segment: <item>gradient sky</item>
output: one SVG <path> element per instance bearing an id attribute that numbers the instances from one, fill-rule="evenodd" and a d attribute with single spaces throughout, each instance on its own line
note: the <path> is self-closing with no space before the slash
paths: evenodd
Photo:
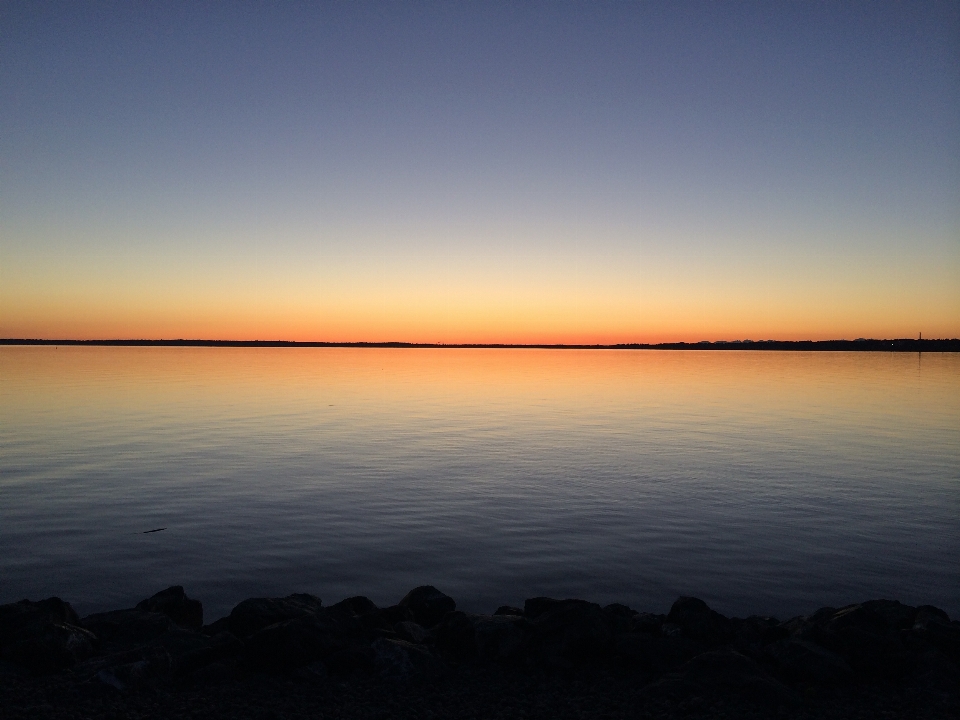
<path id="1" fill-rule="evenodd" d="M 960 3 L 291 3 L 5 2 L 0 14 L 0 336 L 56 338 L 203 338 L 457 342 L 575 342 L 960 336 Z"/>

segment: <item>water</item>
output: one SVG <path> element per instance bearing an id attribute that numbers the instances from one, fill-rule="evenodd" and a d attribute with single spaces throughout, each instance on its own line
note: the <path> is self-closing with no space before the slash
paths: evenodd
<path id="1" fill-rule="evenodd" d="M 681 594 L 696 594 L 725 614 L 768 613 L 783 617 L 878 596 L 937 605 L 960 616 L 960 355 L 948 354 L 490 350 L 357 349 L 97 348 L 0 347 L 0 603 L 59 594 L 84 613 L 128 605 L 173 583 L 204 602 L 207 621 L 223 615 L 245 596 L 314 592 L 330 603 L 357 593 L 390 605 L 416 584 L 433 583 L 456 598 L 460 608 L 483 612 L 536 595 L 625 602 L 639 609 L 663 611 Z"/>

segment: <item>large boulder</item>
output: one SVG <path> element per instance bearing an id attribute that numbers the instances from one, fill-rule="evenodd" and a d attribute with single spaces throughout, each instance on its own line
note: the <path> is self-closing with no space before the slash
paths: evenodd
<path id="1" fill-rule="evenodd" d="M 188 598 L 182 586 L 172 586 L 137 604 L 135 609 L 150 612 L 156 612 L 164 614 L 179 626 L 193 630 L 199 630 L 203 625 L 203 611 L 201 602 L 197 600 Z"/>
<path id="2" fill-rule="evenodd" d="M 531 628 L 530 651 L 534 657 L 547 665 L 569 667 L 611 655 L 613 651 L 613 635 L 608 617 L 599 605 L 581 600 L 570 599 L 559 601 L 542 598 L 536 598 L 525 602 L 525 614 L 530 620 Z"/>
<path id="3" fill-rule="evenodd" d="M 732 619 L 731 621 L 734 631 L 732 646 L 739 652 L 756 660 L 762 657 L 764 648 L 772 643 L 785 639 L 789 634 L 780 621 L 773 617 L 751 616 L 745 619 Z"/>
<path id="4" fill-rule="evenodd" d="M 795 639 L 810 641 L 844 658 L 856 674 L 869 678 L 890 680 L 902 677 L 909 672 L 912 666 L 909 649 L 903 642 L 902 633 L 913 625 L 917 610 L 895 601 L 878 600 L 839 608 L 823 608 L 808 618 L 797 619 L 786 624 Z"/>
<path id="5" fill-rule="evenodd" d="M 78 617 L 69 604 L 56 597 L 36 602 L 27 600 L 0 606 L 0 658 L 20 665 L 34 672 L 45 673 L 69 667 L 89 657 L 97 651 L 100 642 L 93 632 L 82 627 Z"/>
<path id="6" fill-rule="evenodd" d="M 242 643 L 228 631 L 211 636 L 182 627 L 164 613 L 133 609 L 94 614 L 83 619 L 83 623 L 102 635 L 102 653 L 77 668 L 84 674 L 94 676 L 104 683 L 120 690 L 125 690 L 174 677 L 184 678 L 195 677 L 197 673 L 214 664 L 235 664 L 242 649 Z"/>
<path id="7" fill-rule="evenodd" d="M 378 638 L 370 645 L 373 652 L 373 664 L 375 669 L 381 677 L 392 679 L 404 679 L 414 676 L 431 676 L 442 672 L 442 663 L 428 648 L 401 640 L 382 638 Z"/>
<path id="8" fill-rule="evenodd" d="M 433 631 L 436 647 L 446 659 L 455 663 L 459 663 L 475 661 L 478 657 L 475 628 L 472 618 L 462 611 L 453 611 L 446 614 L 442 621 L 436 625 Z"/>
<path id="9" fill-rule="evenodd" d="M 383 611 L 378 608 L 372 601 L 363 596 L 355 596 L 344 600 L 325 609 L 323 613 L 328 615 L 337 616 L 348 621 L 357 621 L 365 629 L 376 636 L 393 636 L 395 633 L 393 625 Z"/>
<path id="10" fill-rule="evenodd" d="M 470 617 L 473 623 L 477 654 L 481 660 L 500 662 L 516 662 L 525 657 L 532 632 L 532 625 L 526 618 L 512 615 L 487 616 L 483 615 L 475 615 Z"/>
<path id="11" fill-rule="evenodd" d="M 791 638 L 782 640 L 766 645 L 763 650 L 764 656 L 772 662 L 781 676 L 792 682 L 802 682 L 823 685 L 841 685 L 850 681 L 853 674 L 848 663 L 840 656 L 811 642 Z"/>
<path id="12" fill-rule="evenodd" d="M 69 604 L 58 597 L 52 597 L 45 600 L 37 601 L 22 600 L 18 602 L 4 605 L 0 605 L 0 642 L 14 633 L 33 626 L 49 623 L 79 625 L 79 619 L 76 613 Z"/>
<path id="13" fill-rule="evenodd" d="M 426 642 L 430 636 L 427 630 L 415 622 L 409 621 L 397 622 L 393 627 L 395 632 L 399 639 L 415 644 L 422 644 Z"/>
<path id="14" fill-rule="evenodd" d="M 680 668 L 648 686 L 641 693 L 648 698 L 674 698 L 695 696 L 704 697 L 734 697 L 763 704 L 781 704 L 792 700 L 792 694 L 789 689 L 766 673 L 756 662 L 731 649 L 720 649 L 702 653 L 683 664 Z"/>
<path id="15" fill-rule="evenodd" d="M 150 658 L 146 658 L 104 666 L 94 676 L 97 680 L 122 692 L 144 685 L 153 680 L 163 677 L 169 673 L 170 667 L 169 663 L 165 657 L 160 655 Z"/>
<path id="16" fill-rule="evenodd" d="M 413 618 L 417 623 L 426 628 L 432 627 L 441 621 L 446 614 L 456 610 L 456 602 L 451 598 L 432 586 L 421 586 L 411 590 L 397 605 L 407 608 L 413 613 Z"/>
<path id="17" fill-rule="evenodd" d="M 490 662 L 517 662 L 525 657 L 532 634 L 532 625 L 526 618 L 512 615 L 478 615 L 455 611 L 445 616 L 433 631 L 436 646 L 445 657 L 455 662 L 481 661 Z"/>
<path id="18" fill-rule="evenodd" d="M 83 625 L 92 631 L 104 642 L 124 646 L 136 646 L 152 642 L 170 631 L 176 624 L 165 614 L 134 609 L 127 609 L 94 614 L 83 618 Z"/>
<path id="19" fill-rule="evenodd" d="M 354 596 L 343 600 L 329 607 L 328 610 L 347 613 L 357 616 L 361 616 L 377 612 L 378 608 L 374 602 L 364 596 Z"/>
<path id="20" fill-rule="evenodd" d="M 523 615 L 529 619 L 534 620 L 551 608 L 552 608 L 562 601 L 546 597 L 535 597 L 526 599 L 524 603 Z"/>
<path id="21" fill-rule="evenodd" d="M 917 610 L 911 630 L 911 634 L 934 647 L 949 658 L 956 664 L 960 665 L 960 622 L 950 620 L 946 612 L 932 606 L 919 606 Z"/>
<path id="22" fill-rule="evenodd" d="M 270 625 L 300 617 L 316 616 L 322 610 L 322 600 L 314 595 L 298 593 L 282 598 L 253 598 L 245 600 L 235 606 L 225 621 L 224 627 L 217 630 L 227 629 L 238 638 L 245 638 Z"/>
<path id="23" fill-rule="evenodd" d="M 652 636 L 656 636 L 661 634 L 661 629 L 666 619 L 666 615 L 643 612 L 639 612 L 630 617 L 628 632 L 639 632 L 648 634 Z"/>
<path id="24" fill-rule="evenodd" d="M 245 642 L 244 653 L 247 664 L 255 669 L 278 672 L 294 669 L 322 661 L 329 670 L 336 672 L 355 669 L 370 665 L 372 658 L 369 642 L 371 638 L 357 618 L 341 612 L 323 612 L 306 614 L 266 626 L 248 637 Z"/>
<path id="25" fill-rule="evenodd" d="M 191 638 L 180 637 L 163 644 L 173 659 L 174 669 L 179 676 L 195 675 L 199 671 L 215 663 L 232 662 L 238 659 L 243 650 L 243 643 L 229 632 L 222 632 L 209 638 L 194 634 Z"/>
<path id="26" fill-rule="evenodd" d="M 655 635 L 645 632 L 629 632 L 615 637 L 615 656 L 621 664 L 637 667 L 651 674 L 660 674 L 674 670 L 681 665 L 703 651 L 702 645 L 679 634 L 671 636 Z"/>
<path id="27" fill-rule="evenodd" d="M 402 622 L 416 622 L 413 611 L 408 606 L 393 605 L 379 610 L 381 615 L 388 624 L 393 625 Z"/>
<path id="28" fill-rule="evenodd" d="M 730 643 L 733 639 L 734 635 L 732 623 L 729 619 L 709 608 L 705 602 L 697 598 L 691 597 L 681 597 L 673 605 L 667 617 L 668 622 L 681 628 L 684 635 L 708 647 L 716 647 Z"/>
<path id="29" fill-rule="evenodd" d="M 614 603 L 603 607 L 603 613 L 611 630 L 616 634 L 621 634 L 633 630 L 635 616 L 639 614 L 627 606 L 619 603 Z"/>

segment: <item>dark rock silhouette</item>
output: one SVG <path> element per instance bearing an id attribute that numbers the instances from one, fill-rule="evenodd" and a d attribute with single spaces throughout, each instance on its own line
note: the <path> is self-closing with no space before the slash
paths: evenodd
<path id="1" fill-rule="evenodd" d="M 172 586 L 137 604 L 136 609 L 145 611 L 162 613 L 178 625 L 190 629 L 199 630 L 203 625 L 203 611 L 201 602 L 187 597 L 182 586 Z"/>
<path id="2" fill-rule="evenodd" d="M 646 688 L 643 692 L 649 697 L 666 697 L 677 700 L 686 697 L 728 697 L 732 696 L 765 704 L 781 704 L 792 700 L 791 691 L 752 660 L 734 650 L 723 648 L 702 653 L 689 660 L 674 672 L 666 675 Z"/>
<path id="3" fill-rule="evenodd" d="M 402 621 L 395 624 L 393 627 L 399 639 L 416 644 L 421 644 L 426 642 L 430 636 L 427 630 L 418 624 L 412 621 Z"/>
<path id="4" fill-rule="evenodd" d="M 684 635 L 708 647 L 715 647 L 729 643 L 733 638 L 733 626 L 727 618 L 712 610 L 701 599 L 689 597 L 681 597 L 673 605 L 667 617 L 667 621 L 679 627 Z"/>
<path id="5" fill-rule="evenodd" d="M 568 667 L 610 654 L 613 648 L 613 634 L 609 620 L 599 605 L 576 599 L 556 601 L 538 597 L 535 602 L 528 601 L 525 606 L 533 610 L 531 649 L 532 654 L 547 665 Z"/>
<path id="6" fill-rule="evenodd" d="M 330 678 L 364 677 L 402 683 L 448 675 L 466 669 L 500 668 L 514 678 L 567 673 L 633 678 L 640 703 L 712 703 L 718 698 L 760 706 L 796 704 L 812 693 L 863 692 L 863 688 L 909 688 L 960 703 L 960 624 L 933 606 L 914 607 L 880 599 L 840 608 L 825 607 L 810 615 L 781 622 L 772 617 L 726 618 L 695 597 L 678 598 L 667 615 L 639 612 L 620 604 L 602 606 L 579 599 L 530 598 L 521 609 L 502 605 L 493 616 L 458 611 L 453 599 L 429 585 L 412 590 L 395 606 L 380 609 L 370 599 L 355 595 L 326 608 L 318 597 L 304 594 L 243 600 L 224 618 L 201 628 L 202 608 L 179 587 L 169 588 L 129 608 L 78 618 L 68 603 L 57 598 L 0 605 L 0 658 L 11 671 L 42 677 L 64 677 L 128 694 L 143 688 L 203 687 L 245 682 L 253 677 L 285 677 L 308 683 L 325 683 Z"/>
<path id="7" fill-rule="evenodd" d="M 413 614 L 413 619 L 422 626 L 429 628 L 440 622 L 446 614 L 456 609 L 456 604 L 454 600 L 432 586 L 420 586 L 410 591 L 397 605 L 408 608 Z"/>
<path id="8" fill-rule="evenodd" d="M 169 617 L 161 613 L 151 612 L 135 609 L 127 609 L 95 614 L 83 618 L 83 625 L 92 631 L 103 641 L 125 646 L 149 643 L 165 635 L 177 626 Z"/>
<path id="9" fill-rule="evenodd" d="M 273 672 L 287 671 L 317 662 L 324 662 L 330 670 L 338 671 L 362 668 L 373 661 L 368 642 L 365 646 L 362 626 L 353 618 L 328 612 L 313 615 L 305 615 L 270 625 L 249 636 L 245 641 L 244 660 L 252 668 Z"/>
<path id="10" fill-rule="evenodd" d="M 96 653 L 99 643 L 95 635 L 82 627 L 78 617 L 69 604 L 56 597 L 36 602 L 25 600 L 0 607 L 0 658 L 20 665 L 34 672 L 49 672 L 69 667 Z"/>
<path id="11" fill-rule="evenodd" d="M 852 679 L 852 672 L 848 663 L 840 656 L 811 642 L 791 638 L 772 643 L 764 647 L 765 654 L 783 677 L 789 681 L 811 683 L 825 685 L 844 685 Z"/>
<path id="12" fill-rule="evenodd" d="M 321 598 L 307 594 L 293 594 L 283 598 L 252 598 L 243 601 L 234 608 L 228 617 L 210 626 L 214 631 L 227 630 L 240 638 L 244 638 L 270 625 L 303 616 L 315 615 L 322 607 Z"/>

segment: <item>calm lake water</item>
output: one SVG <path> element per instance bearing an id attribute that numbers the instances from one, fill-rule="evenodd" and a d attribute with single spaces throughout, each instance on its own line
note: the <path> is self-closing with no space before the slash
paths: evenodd
<path id="1" fill-rule="evenodd" d="M 364 349 L 88 348 L 2 347 L 0 359 L 0 603 L 59 594 L 83 613 L 129 605 L 173 583 L 203 601 L 208 622 L 245 597 L 307 591 L 331 602 L 359 593 L 391 605 L 414 585 L 432 583 L 456 598 L 461 609 L 486 612 L 537 594 L 621 603 L 664 613 L 679 594 L 696 594 L 725 614 L 767 613 L 784 617 L 879 596 L 939 606 L 960 616 L 960 354 Z"/>

